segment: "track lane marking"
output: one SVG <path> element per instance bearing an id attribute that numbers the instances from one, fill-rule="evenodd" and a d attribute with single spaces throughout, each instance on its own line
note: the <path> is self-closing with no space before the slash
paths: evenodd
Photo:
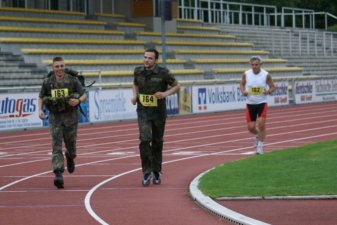
<path id="1" fill-rule="evenodd" d="M 110 178 L 103 181 L 94 186 L 87 194 L 85 198 L 84 203 L 86 209 L 90 216 L 102 225 L 109 225 L 109 224 L 96 214 L 94 210 L 92 209 L 91 204 L 91 198 L 95 191 L 102 186 L 107 183 L 118 178 L 141 170 L 143 168 L 139 168 L 133 169 L 119 174 L 111 177 Z M 230 152 L 242 150 L 249 148 L 251 148 L 251 146 L 248 147 L 240 148 L 229 150 L 227 150 L 215 153 L 205 154 L 187 157 L 164 162 L 162 163 L 164 164 L 168 164 L 191 159 L 205 157 L 213 155 L 217 155 L 221 153 L 225 153 Z M 278 144 L 286 142 L 293 142 L 293 141 L 309 139 L 333 135 L 337 135 L 337 132 L 333 132 L 335 133 L 324 134 L 307 137 L 298 138 L 294 139 L 290 139 L 278 142 L 267 144 L 264 146 L 269 146 Z M 207 146 L 209 145 L 213 145 L 211 144 L 207 144 Z"/>
<path id="2" fill-rule="evenodd" d="M 198 140 L 202 139 L 217 138 L 215 137 L 231 136 L 241 134 L 245 134 L 248 132 L 246 131 L 240 131 L 242 132 L 237 132 L 229 134 L 223 134 L 208 136 L 185 139 L 167 142 L 165 143 L 168 144 L 186 142 Z M 302 130 L 287 132 L 276 134 L 269 134 L 268 137 L 270 137 L 288 134 L 298 133 L 312 131 L 320 130 L 329 128 L 333 128 L 337 127 L 335 125 L 331 125 L 331 126 L 320 127 Z M 37 160 L 29 161 L 18 163 L 4 165 L 0 166 L 0 168 L 12 166 L 14 166 L 26 164 L 39 161 L 49 160 L 51 159 L 47 158 L 43 160 Z M 91 155 L 99 153 L 111 151 L 111 149 L 108 150 L 100 151 L 79 154 L 79 156 Z M 248 138 L 244 138 L 238 139 L 232 140 L 234 139 L 228 140 L 224 143 L 229 143 L 241 141 L 245 140 L 249 140 L 252 138 L 250 137 Z M 132 147 L 128 147 L 120 148 L 116 149 L 116 151 L 120 151 L 125 149 L 132 150 L 130 149 L 135 149 L 135 150 L 139 147 L 136 146 Z M 297 127 L 302 124 L 296 124 L 289 126 L 284 126 L 284 128 L 288 128 L 292 126 L 293 126 Z M 278 129 L 280 129 L 280 127 L 269 128 L 269 130 Z M 328 122 L 335 121 L 337 121 L 337 119 L 335 120 L 328 120 Z M 178 151 L 173 149 L 168 151 Z M 321 123 L 321 121 L 320 121 L 316 123 Z M 228 128 L 231 129 L 233 128 Z"/>

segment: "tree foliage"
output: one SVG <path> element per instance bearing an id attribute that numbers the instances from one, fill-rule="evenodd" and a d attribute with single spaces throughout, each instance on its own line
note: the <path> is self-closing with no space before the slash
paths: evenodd
<path id="1" fill-rule="evenodd" d="M 275 5 L 280 9 L 283 7 L 292 7 L 296 8 L 309 9 L 313 10 L 317 12 L 328 12 L 337 16 L 337 1 L 327 0 L 262 0 L 264 1 L 258 0 L 240 0 L 232 2 L 236 2 L 248 3 L 259 4 Z"/>

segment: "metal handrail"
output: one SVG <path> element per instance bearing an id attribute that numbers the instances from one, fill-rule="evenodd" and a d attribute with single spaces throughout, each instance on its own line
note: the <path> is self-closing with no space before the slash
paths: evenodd
<path id="1" fill-rule="evenodd" d="M 239 24 L 243 24 L 243 19 L 246 18 L 247 23 L 248 13 L 252 15 L 252 24 L 255 25 L 255 17 L 258 17 L 259 21 L 263 21 L 263 24 L 266 25 L 271 21 L 270 17 L 274 15 L 275 21 L 274 23 L 276 27 L 277 22 L 277 18 L 276 16 L 277 10 L 276 6 L 259 4 L 241 3 L 230 2 L 221 0 L 195 0 L 193 5 L 189 4 L 189 2 L 181 1 L 178 7 L 179 17 L 183 19 L 200 19 L 206 22 L 213 23 L 229 23 L 234 20 L 234 16 L 238 16 Z M 250 11 L 245 10 L 244 7 L 250 7 Z M 201 7 L 202 3 L 207 5 L 207 7 Z M 231 8 L 232 7 L 239 7 L 239 10 Z M 267 12 L 268 10 L 272 10 L 273 13 Z"/>
<path id="2" fill-rule="evenodd" d="M 316 12 L 312 9 L 308 9 L 288 7 L 282 7 L 281 12 L 278 12 L 276 6 L 259 4 L 243 3 L 238 3 L 220 0 L 202 0 L 186 1 L 180 0 L 178 8 L 179 18 L 184 19 L 193 19 L 202 20 L 205 22 L 221 24 L 237 24 L 273 26 L 277 27 L 278 26 L 285 28 L 286 17 L 291 16 L 292 27 L 296 29 L 296 23 L 297 17 L 301 17 L 302 21 L 302 27 L 306 29 L 306 24 L 309 24 L 309 29 L 316 29 L 317 25 L 316 17 L 320 15 L 324 16 L 324 29 L 328 30 L 328 18 L 331 18 L 337 21 L 337 16 L 327 12 Z M 282 21 L 279 26 L 278 21 Z M 273 18 L 274 23 L 271 22 Z M 257 19 L 260 22 L 256 22 Z"/>

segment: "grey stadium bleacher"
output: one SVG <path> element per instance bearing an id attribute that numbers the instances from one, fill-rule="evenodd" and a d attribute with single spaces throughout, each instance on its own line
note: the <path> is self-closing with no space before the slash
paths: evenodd
<path id="1" fill-rule="evenodd" d="M 144 48 L 155 47 L 161 52 L 162 41 L 160 32 L 152 32 L 147 30 L 145 24 L 129 22 L 124 15 L 102 14 L 97 14 L 88 19 L 81 13 L 45 10 L 0 8 L 0 12 L 4 12 L 0 18 L 0 76 L 2 80 L 1 85 L 2 90 L 14 86 L 39 86 L 44 76 L 50 68 L 51 60 L 54 56 L 63 56 L 68 67 L 79 71 L 90 80 L 100 79 L 99 85 L 130 84 L 132 80 L 132 72 L 134 67 L 142 64 L 142 60 Z M 268 49 L 255 47 L 257 45 L 249 40 L 240 39 L 240 34 L 227 32 L 223 28 L 207 25 L 198 20 L 187 20 L 177 19 L 177 33 L 168 32 L 166 36 L 167 58 L 166 65 L 180 81 L 197 81 L 209 79 L 218 80 L 240 79 L 243 72 L 249 68 L 248 59 L 253 55 L 261 55 L 265 60 L 265 66 L 277 77 L 281 78 L 293 76 L 302 76 L 303 69 L 291 63 L 287 59 L 271 57 Z"/>

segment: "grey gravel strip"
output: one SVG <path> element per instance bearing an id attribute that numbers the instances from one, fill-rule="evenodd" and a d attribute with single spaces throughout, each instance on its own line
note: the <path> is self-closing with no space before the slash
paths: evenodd
<path id="1" fill-rule="evenodd" d="M 241 214 L 227 208 L 221 205 L 214 201 L 209 197 L 204 195 L 198 188 L 199 180 L 204 174 L 210 171 L 211 170 L 209 170 L 200 174 L 191 182 L 189 187 L 190 193 L 193 199 L 199 204 L 208 210 L 212 213 L 225 219 L 235 224 L 240 225 L 271 225 L 260 221 L 259 221 Z"/>

